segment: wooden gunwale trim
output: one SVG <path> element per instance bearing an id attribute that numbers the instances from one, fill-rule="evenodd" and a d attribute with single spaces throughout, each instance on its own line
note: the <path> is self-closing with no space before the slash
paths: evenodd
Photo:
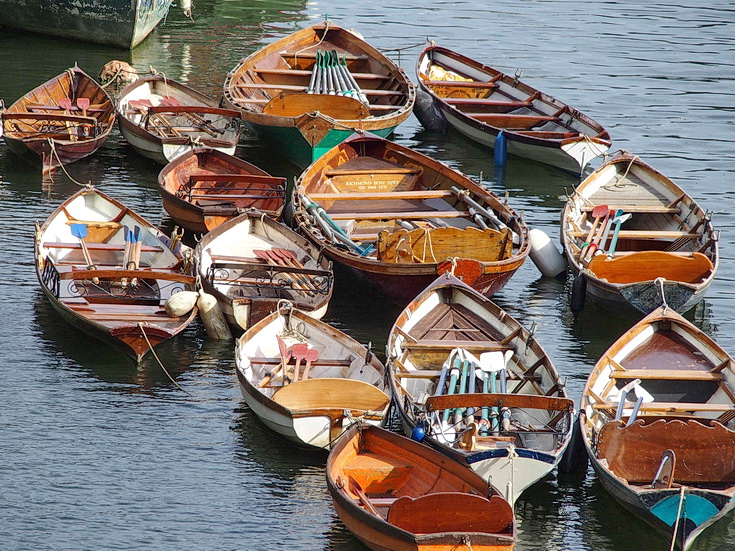
<path id="1" fill-rule="evenodd" d="M 639 410 L 641 412 L 674 412 L 692 412 L 696 411 L 709 412 L 735 411 L 735 404 L 731 403 L 727 404 L 696 403 L 676 402 L 654 402 L 642 403 Z M 594 410 L 618 409 L 619 402 L 606 401 L 603 403 L 590 404 Z M 628 408 L 632 408 L 634 404 L 633 402 L 626 402 Z"/>
<path id="2" fill-rule="evenodd" d="M 632 379 L 655 380 L 670 380 L 693 381 L 720 381 L 724 380 L 724 376 L 720 373 L 713 373 L 709 371 L 679 370 L 665 369 L 637 369 L 633 370 L 613 371 L 610 375 L 610 379 Z"/>
<path id="3" fill-rule="evenodd" d="M 88 250 L 101 251 L 125 251 L 125 244 L 98 243 L 92 242 L 85 242 Z M 44 242 L 41 247 L 48 248 L 75 249 L 82 249 L 81 243 L 65 242 Z M 141 245 L 141 252 L 163 252 L 163 247 L 155 246 Z"/>

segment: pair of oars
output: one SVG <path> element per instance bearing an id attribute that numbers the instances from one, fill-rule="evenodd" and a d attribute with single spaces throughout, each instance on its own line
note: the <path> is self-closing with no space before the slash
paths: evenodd
<path id="1" fill-rule="evenodd" d="M 268 250 L 253 250 L 254 254 L 258 257 L 273 265 L 294 268 L 303 268 L 303 264 L 299 262 L 295 254 L 291 250 L 277 248 L 273 248 Z M 313 296 L 319 291 L 318 287 L 307 277 L 300 274 L 296 274 L 287 272 L 283 272 L 285 277 L 292 281 L 297 289 Z"/>
<path id="2" fill-rule="evenodd" d="M 352 97 L 361 101 L 367 105 L 368 99 L 348 70 L 345 53 L 341 62 L 336 50 L 322 52 L 322 50 L 317 50 L 316 59 L 307 93 L 314 94 L 342 95 Z"/>
<path id="3" fill-rule="evenodd" d="M 139 267 L 142 243 L 140 237 L 140 227 L 136 225 L 133 231 L 126 226 L 124 226 L 125 241 L 125 248 L 123 258 L 123 266 L 127 269 L 138 269 Z"/>

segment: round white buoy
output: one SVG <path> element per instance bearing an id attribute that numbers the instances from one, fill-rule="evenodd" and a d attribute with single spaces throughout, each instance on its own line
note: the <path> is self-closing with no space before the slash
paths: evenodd
<path id="1" fill-rule="evenodd" d="M 564 259 L 545 232 L 536 228 L 529 230 L 529 238 L 531 246 L 530 257 L 539 270 L 544 276 L 551 277 L 557 277 L 566 270 L 566 264 Z"/>
<path id="2" fill-rule="evenodd" d="M 183 316 L 192 310 L 196 305 L 199 296 L 196 291 L 180 291 L 170 296 L 166 301 L 164 305 L 164 309 L 169 316 L 176 317 Z"/>
<path id="3" fill-rule="evenodd" d="M 230 331 L 224 316 L 217 302 L 216 298 L 200 289 L 197 304 L 202 322 L 210 338 L 223 340 L 232 339 L 232 335 Z"/>

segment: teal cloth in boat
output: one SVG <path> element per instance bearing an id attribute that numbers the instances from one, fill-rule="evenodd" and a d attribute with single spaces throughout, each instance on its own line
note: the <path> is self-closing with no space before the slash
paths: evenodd
<path id="1" fill-rule="evenodd" d="M 705 498 L 695 495 L 685 495 L 681 516 L 692 521 L 697 527 L 716 515 L 719 511 L 715 505 Z M 664 522 L 671 526 L 674 526 L 679 505 L 680 496 L 676 494 L 667 497 L 658 502 L 651 508 L 651 512 Z"/>

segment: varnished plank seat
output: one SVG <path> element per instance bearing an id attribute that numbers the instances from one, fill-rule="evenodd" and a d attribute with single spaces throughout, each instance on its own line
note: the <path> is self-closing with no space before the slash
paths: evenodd
<path id="1" fill-rule="evenodd" d="M 333 220 L 366 220 L 403 219 L 407 219 L 442 218 L 455 218 L 470 217 L 469 213 L 456 210 L 446 211 L 422 210 L 416 210 L 414 211 L 376 212 L 366 212 L 328 213 Z"/>
<path id="2" fill-rule="evenodd" d="M 240 182 L 253 183 L 276 184 L 285 184 L 286 179 L 281 177 L 275 177 L 263 175 L 249 174 L 210 173 L 208 174 L 193 174 L 189 176 L 189 183 L 194 184 L 201 182 Z"/>
<path id="3" fill-rule="evenodd" d="M 721 381 L 725 379 L 721 372 L 701 371 L 695 371 L 690 369 L 684 370 L 663 369 L 659 370 L 653 369 L 627 369 L 623 371 L 617 370 L 613 371 L 609 376 L 613 379 L 631 379 L 654 380 L 709 381 Z"/>
<path id="4" fill-rule="evenodd" d="M 85 242 L 88 250 L 93 251 L 125 251 L 125 244 L 96 243 L 94 242 Z M 42 246 L 46 248 L 78 249 L 82 249 L 81 243 L 67 242 L 44 242 Z M 162 252 L 164 248 L 157 246 L 141 245 L 141 252 Z"/>
<path id="5" fill-rule="evenodd" d="M 426 80 L 422 83 L 430 87 L 446 87 L 469 88 L 479 88 L 492 89 L 497 88 L 497 84 L 493 82 L 463 81 L 453 81 L 431 80 Z"/>
<path id="6" fill-rule="evenodd" d="M 735 411 L 735 406 L 731 403 L 697 403 L 675 402 L 659 402 L 655 401 L 648 403 L 641 403 L 640 410 L 641 413 L 675 413 L 698 412 L 716 412 Z M 618 402 L 608 401 L 601 403 L 596 403 L 592 405 L 593 409 L 600 410 L 615 409 L 619 406 Z"/>
<path id="7" fill-rule="evenodd" d="M 312 70 L 286 69 L 265 69 L 257 68 L 253 71 L 260 75 L 289 76 L 295 76 L 307 78 L 310 78 L 312 74 Z M 372 73 L 356 72 L 349 72 L 353 78 L 363 80 L 373 80 L 386 81 L 392 79 L 392 77 L 388 75 Z M 300 54 L 299 57 L 303 57 Z"/>
<path id="8" fill-rule="evenodd" d="M 559 122 L 558 118 L 554 116 L 533 115 L 496 113 L 465 113 L 466 115 L 475 119 L 495 126 L 512 129 L 527 129 L 550 122 Z"/>
<path id="9" fill-rule="evenodd" d="M 605 205 L 611 210 L 615 210 L 622 209 L 625 213 L 668 214 L 677 214 L 680 212 L 680 208 L 675 206 L 657 205 L 627 205 L 620 204 L 618 205 L 610 203 Z M 579 209 L 583 212 L 592 212 L 597 205 L 586 205 Z"/>
<path id="10" fill-rule="evenodd" d="M 448 190 L 423 190 L 419 191 L 407 191 L 397 192 L 393 191 L 385 192 L 374 192 L 354 193 L 350 192 L 330 193 L 310 193 L 308 197 L 314 201 L 325 200 L 337 200 L 341 201 L 348 200 L 382 200 L 401 199 L 405 200 L 434 198 L 455 197 L 454 193 Z"/>
<path id="11" fill-rule="evenodd" d="M 509 346 L 500 344 L 496 341 L 479 340 L 475 341 L 445 340 L 423 339 L 415 342 L 405 341 L 401 344 L 402 348 L 413 351 L 418 350 L 445 350 L 450 351 L 457 347 L 462 348 L 471 352 L 494 351 L 501 351 L 512 350 L 513 348 Z"/>

